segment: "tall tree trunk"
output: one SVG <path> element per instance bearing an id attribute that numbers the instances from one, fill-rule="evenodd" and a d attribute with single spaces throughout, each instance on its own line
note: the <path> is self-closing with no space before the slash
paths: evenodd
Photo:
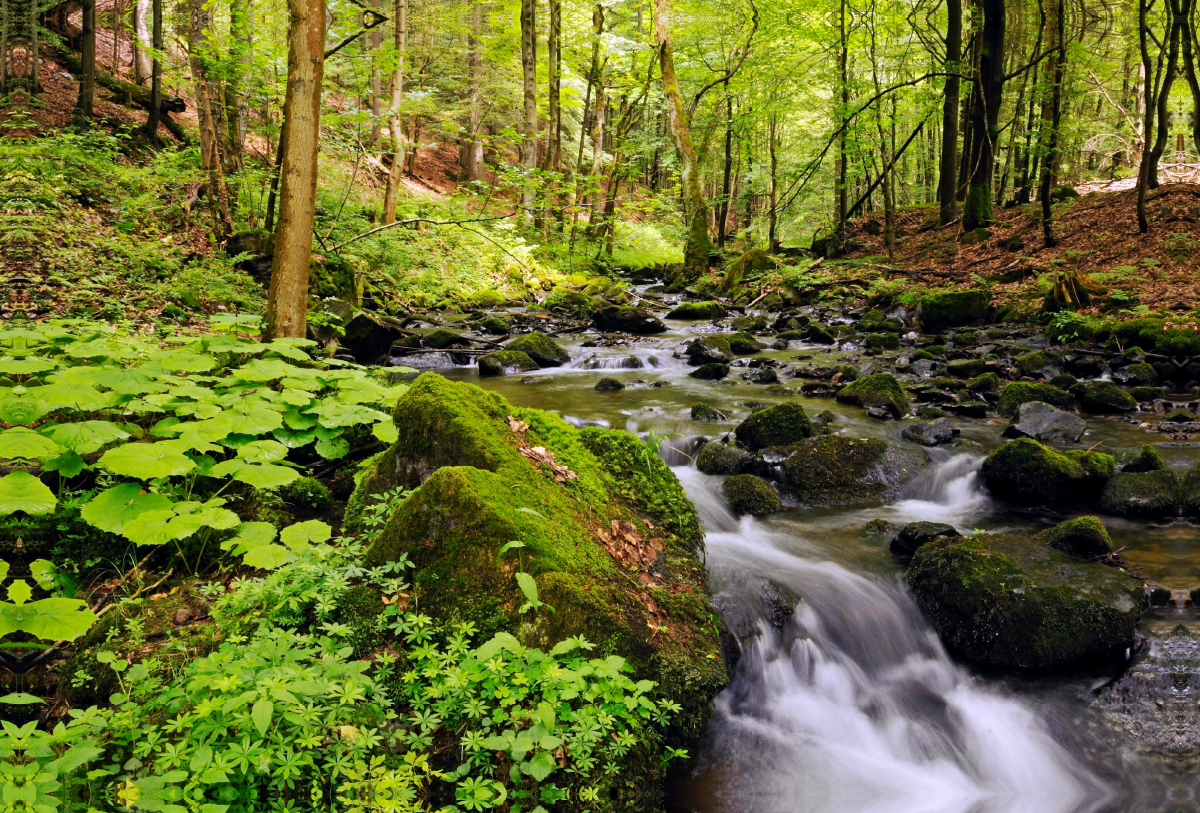
<path id="1" fill-rule="evenodd" d="M 1166 69 L 1162 73 L 1161 85 L 1158 91 L 1156 116 L 1157 126 L 1153 147 L 1150 152 L 1150 164 L 1147 174 L 1147 180 L 1150 190 L 1159 187 L 1159 162 L 1168 142 L 1169 128 L 1169 96 L 1177 70 L 1182 26 L 1181 16 L 1171 13 L 1170 18 L 1169 44 Z M 1173 3 L 1167 9 L 1174 11 Z M 1151 132 L 1147 128 L 1147 140 Z"/>
<path id="2" fill-rule="evenodd" d="M 385 188 L 383 223 L 388 224 L 395 222 L 401 181 L 405 165 L 405 152 L 403 128 L 400 113 L 404 89 L 404 73 L 407 44 L 407 0 L 395 0 L 394 11 L 394 43 L 396 64 L 392 79 L 389 125 L 392 152 L 390 166 Z"/>
<path id="3" fill-rule="evenodd" d="M 848 61 L 847 0 L 840 0 L 838 22 L 839 29 L 838 58 L 839 106 L 837 119 L 840 127 L 839 146 L 839 155 L 836 196 L 838 223 L 837 237 L 839 244 L 845 241 L 848 229 L 848 168 L 849 164 L 848 143 L 849 88 Z"/>
<path id="4" fill-rule="evenodd" d="M 201 150 L 201 164 L 208 177 L 208 195 L 213 205 L 215 217 L 214 233 L 219 240 L 233 231 L 227 184 L 224 179 L 221 140 L 211 98 L 212 88 L 209 79 L 209 69 L 213 56 L 211 45 L 212 22 L 211 13 L 204 5 L 204 0 L 191 0 L 190 8 L 191 16 L 189 35 L 189 62 L 194 84 L 197 116 L 200 134 Z"/>
<path id="5" fill-rule="evenodd" d="M 942 139 L 940 152 L 938 185 L 939 225 L 944 225 L 953 221 L 958 215 L 957 208 L 958 138 L 959 134 L 960 80 L 958 74 L 945 77 L 942 129 Z M 962 0 L 947 0 L 946 62 L 944 70 L 948 73 L 959 74 L 962 70 Z"/>
<path id="6" fill-rule="evenodd" d="M 264 338 L 303 337 L 306 332 L 306 316 L 318 166 L 318 154 L 325 39 L 325 5 L 323 0 L 288 0 L 290 19 L 288 38 L 288 72 L 282 140 L 285 146 L 282 156 L 278 225 L 275 232 L 273 259 Z"/>
<path id="7" fill-rule="evenodd" d="M 728 80 L 725 84 L 726 108 L 724 158 L 721 195 L 717 215 L 717 225 L 718 247 L 723 249 L 725 244 L 729 202 L 731 191 L 733 123 L 733 98 L 729 93 Z"/>
<path id="8" fill-rule="evenodd" d="M 779 248 L 777 236 L 778 217 L 777 208 L 778 200 L 777 189 L 778 167 L 777 155 L 778 137 L 778 118 L 773 113 L 770 119 L 768 132 L 770 172 L 769 187 L 770 201 L 768 229 L 768 251 L 774 254 Z"/>
<path id="9" fill-rule="evenodd" d="M 118 63 L 118 47 L 122 26 L 123 10 L 121 0 L 113 0 L 113 4 L 110 11 L 111 15 L 111 28 L 112 32 L 111 55 L 111 66 L 112 74 L 115 78 L 120 76 L 120 67 Z"/>
<path id="10" fill-rule="evenodd" d="M 1192 125 L 1192 133 L 1193 143 L 1197 151 L 1200 152 L 1200 79 L 1197 75 L 1195 50 L 1196 38 L 1194 14 L 1195 10 L 1194 0 L 1173 0 L 1174 13 L 1181 21 L 1181 38 L 1183 49 L 1183 63 L 1186 77 L 1193 100 Z"/>
<path id="11" fill-rule="evenodd" d="M 162 100 L 161 81 L 162 68 L 161 57 L 163 38 L 163 23 L 162 6 L 163 0 L 151 0 L 151 41 L 152 47 L 151 80 L 151 101 L 147 121 L 142 132 L 151 144 L 158 144 L 160 140 L 158 134 Z"/>
<path id="12" fill-rule="evenodd" d="M 568 253 L 573 252 L 576 235 L 578 214 L 575 210 L 582 196 L 583 184 L 583 162 L 585 138 L 589 116 L 588 112 L 593 92 L 599 77 L 599 47 L 604 28 L 604 6 L 598 2 L 593 10 L 593 28 L 594 34 L 591 60 L 586 87 L 584 104 L 581 113 L 581 119 L 571 204 L 572 211 Z"/>
<path id="13" fill-rule="evenodd" d="M 607 101 L 603 81 L 598 81 L 595 90 L 595 106 L 592 121 L 593 126 L 592 141 L 593 147 L 589 181 L 597 187 L 589 193 L 590 206 L 588 234 L 595 237 L 602 222 L 604 198 L 604 189 L 600 184 L 600 180 L 607 119 Z"/>
<path id="14" fill-rule="evenodd" d="M 379 51 L 382 44 L 382 32 L 378 26 L 370 30 L 367 41 L 371 65 L 371 78 L 369 102 L 372 116 L 372 126 L 369 143 L 372 148 L 377 147 L 381 137 L 382 127 L 382 74 L 379 64 Z M 382 0 L 371 0 L 371 8 L 377 12 L 382 8 Z"/>
<path id="15" fill-rule="evenodd" d="M 654 28 L 659 57 L 670 130 L 680 164 L 681 184 L 689 226 L 684 252 L 684 271 L 687 276 L 694 278 L 707 271 L 712 247 L 708 232 L 708 205 L 705 199 L 699 177 L 699 169 L 691 136 L 689 118 L 680 91 L 674 63 L 673 44 L 669 24 L 669 0 L 654 0 Z"/>
<path id="16" fill-rule="evenodd" d="M 561 0 L 549 0 L 549 12 L 550 20 L 547 40 L 548 62 L 548 138 L 544 167 L 549 172 L 558 172 L 561 168 L 560 150 L 561 144 L 561 51 L 560 43 L 561 31 Z"/>
<path id="17" fill-rule="evenodd" d="M 136 84 L 143 86 L 152 73 L 151 55 L 152 41 L 151 0 L 136 0 L 133 13 L 134 35 L 134 80 Z"/>
<path id="18" fill-rule="evenodd" d="M 1062 115 L 1062 87 L 1066 62 L 1065 18 L 1066 12 L 1064 0 L 1058 0 L 1054 11 L 1053 32 L 1055 47 L 1048 70 L 1052 76 L 1049 129 L 1045 145 L 1045 155 L 1039 192 L 1041 206 L 1044 243 L 1047 248 L 1054 247 L 1056 243 L 1053 233 L 1051 195 L 1055 179 L 1060 126 Z"/>
<path id="19" fill-rule="evenodd" d="M 521 0 L 520 13 L 523 102 L 521 161 L 524 168 L 521 205 L 523 210 L 523 221 L 526 228 L 531 228 L 534 223 L 535 193 L 535 172 L 537 164 L 538 133 L 536 89 L 536 43 L 537 39 L 536 18 L 537 0 Z"/>
<path id="20" fill-rule="evenodd" d="M 93 116 L 96 61 L 95 0 L 82 0 L 82 22 L 81 71 L 79 93 L 75 111 L 77 117 L 86 121 Z"/>
<path id="21" fill-rule="evenodd" d="M 470 96 L 468 117 L 467 136 L 464 142 L 465 153 L 461 161 L 461 180 L 468 182 L 484 180 L 483 142 L 481 134 L 483 101 L 481 88 L 482 76 L 482 47 L 483 19 L 482 2 L 474 2 L 471 8 L 471 22 L 468 37 L 468 91 Z"/>
<path id="22" fill-rule="evenodd" d="M 991 184 L 994 162 L 994 145 L 999 133 L 999 119 L 1004 83 L 1003 62 L 1005 34 L 1005 0 L 980 0 L 984 21 L 980 35 L 980 65 L 975 88 L 976 97 L 971 121 L 972 137 L 970 186 L 964 206 L 962 220 L 964 230 L 972 230 L 989 225 L 993 222 Z"/>
<path id="23" fill-rule="evenodd" d="M 243 167 L 248 105 L 245 85 L 249 74 L 251 18 L 250 0 L 229 0 L 230 28 L 230 47 L 224 97 L 226 125 L 224 157 L 227 171 L 238 171 Z"/>

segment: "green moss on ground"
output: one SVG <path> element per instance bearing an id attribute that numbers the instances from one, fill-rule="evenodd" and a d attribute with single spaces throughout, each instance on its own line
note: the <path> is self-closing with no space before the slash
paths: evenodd
<path id="1" fill-rule="evenodd" d="M 724 318 L 728 313 L 724 306 L 714 301 L 704 301 L 700 302 L 683 302 L 665 316 L 669 319 L 692 320 L 710 320 Z"/>
<path id="2" fill-rule="evenodd" d="M 918 317 L 924 329 L 928 332 L 937 332 L 947 327 L 982 323 L 986 319 L 990 302 L 990 295 L 984 290 L 948 290 L 928 292 L 922 295 L 918 305 Z"/>

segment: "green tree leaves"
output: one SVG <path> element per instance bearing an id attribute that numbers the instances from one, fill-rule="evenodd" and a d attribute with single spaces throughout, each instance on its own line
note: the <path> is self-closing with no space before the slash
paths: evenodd
<path id="1" fill-rule="evenodd" d="M 9 474 L 0 479 L 0 516 L 4 516 L 20 511 L 30 514 L 45 514 L 51 512 L 57 503 L 57 498 L 40 480 L 21 469 L 15 469 Z"/>
<path id="2" fill-rule="evenodd" d="M 130 443 L 105 452 L 99 461 L 99 465 L 114 474 L 144 480 L 183 474 L 195 468 L 195 463 L 183 453 L 167 446 L 163 443 Z"/>

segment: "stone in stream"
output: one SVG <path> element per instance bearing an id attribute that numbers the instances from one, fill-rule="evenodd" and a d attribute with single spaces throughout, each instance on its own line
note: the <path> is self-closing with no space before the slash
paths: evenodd
<path id="1" fill-rule="evenodd" d="M 754 383 L 761 384 L 775 384 L 779 383 L 779 377 L 777 373 L 773 368 L 767 367 L 762 367 L 753 374 L 751 379 Z"/>
<path id="2" fill-rule="evenodd" d="M 691 365 L 701 365 L 713 363 L 720 364 L 727 364 L 733 360 L 734 355 L 726 338 L 718 335 L 708 335 L 689 342 L 685 347 L 684 351 Z"/>
<path id="3" fill-rule="evenodd" d="M 811 422 L 803 408 L 799 404 L 785 403 L 757 411 L 741 423 L 735 430 L 736 439 L 751 452 L 768 447 L 787 445 L 811 437 L 813 433 Z"/>
<path id="4" fill-rule="evenodd" d="M 625 389 L 625 384 L 616 379 L 610 378 L 603 378 L 595 385 L 594 390 L 600 392 L 619 391 Z"/>
<path id="5" fill-rule="evenodd" d="M 999 413 L 1008 417 L 1012 417 L 1016 415 L 1021 404 L 1030 401 L 1040 401 L 1066 410 L 1074 406 L 1074 400 L 1069 392 L 1046 384 L 1040 384 L 1025 382 L 1014 382 L 1005 386 L 1000 396 L 996 408 Z"/>
<path id="6" fill-rule="evenodd" d="M 511 331 L 511 322 L 507 317 L 491 314 L 489 314 L 482 319 L 479 324 L 479 328 L 482 332 L 494 335 L 508 335 Z"/>
<path id="7" fill-rule="evenodd" d="M 759 352 L 765 346 L 752 336 L 743 332 L 737 332 L 728 336 L 728 343 L 731 350 L 735 355 L 750 355 Z"/>
<path id="8" fill-rule="evenodd" d="M 774 452 L 786 456 L 781 462 L 764 468 L 773 471 L 780 481 L 781 489 L 801 502 L 818 505 L 834 505 L 878 501 L 884 499 L 910 480 L 917 470 L 929 462 L 924 451 L 907 444 L 893 443 L 877 439 L 851 438 L 838 434 L 830 434 L 777 449 L 766 449 L 760 457 Z"/>
<path id="9" fill-rule="evenodd" d="M 631 680 L 655 680 L 664 697 L 684 707 L 673 723 L 680 732 L 701 730 L 715 696 L 727 683 L 700 556 L 704 539 L 698 516 L 674 473 L 642 440 L 624 431 L 592 427 L 576 429 L 554 413 L 514 406 L 498 394 L 429 374 L 418 377 L 395 405 L 394 420 L 403 430 L 398 440 L 365 468 L 347 508 L 346 527 L 359 527 L 369 497 L 398 488 L 414 490 L 394 512 L 364 556 L 364 567 L 378 567 L 407 556 L 413 563 L 412 593 L 423 611 L 439 624 L 473 622 L 491 634 L 508 631 L 524 646 L 546 648 L 575 635 L 600 643 L 629 662 Z M 513 575 L 517 557 L 500 552 L 513 539 L 523 540 L 522 569 L 535 574 L 540 599 L 555 608 L 532 616 L 519 611 L 525 599 Z M 362 602 L 381 612 L 376 590 L 362 584 Z"/>
<path id="10" fill-rule="evenodd" d="M 985 290 L 952 290 L 929 292 L 921 296 L 918 305 L 917 317 L 926 333 L 936 333 L 947 327 L 980 324 L 986 319 L 990 302 L 990 295 Z"/>
<path id="11" fill-rule="evenodd" d="M 705 380 L 719 380 L 724 378 L 730 374 L 730 368 L 728 364 L 714 363 L 706 363 L 689 373 L 689 377 Z"/>
<path id="12" fill-rule="evenodd" d="M 829 384 L 822 382 L 810 382 L 801 385 L 800 390 L 803 395 L 809 397 L 833 397 L 840 388 L 836 385 Z"/>
<path id="13" fill-rule="evenodd" d="M 825 326 L 817 323 L 812 323 L 805 328 L 802 335 L 803 340 L 814 344 L 829 345 L 834 344 L 835 340 L 833 336 Z"/>
<path id="14" fill-rule="evenodd" d="M 1137 408 L 1137 402 L 1134 397 L 1110 382 L 1099 382 L 1087 386 L 1081 401 L 1081 406 L 1088 412 L 1100 414 L 1124 414 Z"/>
<path id="15" fill-rule="evenodd" d="M 1145 443 L 1139 449 L 1136 455 L 1121 467 L 1121 472 L 1136 473 L 1165 470 L 1166 466 L 1155 447 Z"/>
<path id="16" fill-rule="evenodd" d="M 1044 536 L 981 534 L 968 537 L 937 537 L 918 547 L 905 576 L 917 603 L 947 646 L 970 660 L 995 667 L 1046 669 L 1086 659 L 1121 654 L 1133 646 L 1139 617 L 1148 604 L 1141 583 L 1119 569 L 1066 554 L 1049 546 Z"/>
<path id="17" fill-rule="evenodd" d="M 523 352 L 535 361 L 539 367 L 558 367 L 570 360 L 570 354 L 550 337 L 542 333 L 535 332 L 516 337 L 508 342 L 505 346 L 506 350 Z"/>
<path id="18" fill-rule="evenodd" d="M 1059 451 L 1028 438 L 1021 438 L 1007 443 L 989 455 L 984 462 L 981 470 L 986 487 L 998 498 L 1021 505 L 1061 505 L 1096 496 L 1115 472 L 1115 460 L 1105 453 L 1079 450 Z"/>
<path id="19" fill-rule="evenodd" d="M 725 307 L 714 301 L 704 301 L 700 302 L 683 302 L 665 316 L 669 319 L 692 320 L 712 320 L 724 318 L 728 313 Z"/>
<path id="20" fill-rule="evenodd" d="M 993 393 L 1000 391 L 1000 380 L 997 374 L 992 372 L 987 372 L 968 380 L 965 386 L 968 391 L 979 393 Z"/>
<path id="21" fill-rule="evenodd" d="M 904 438 L 925 446 L 936 446 L 952 442 L 956 432 L 947 418 L 941 418 L 930 422 L 919 422 L 906 427 L 901 434 Z"/>
<path id="22" fill-rule="evenodd" d="M 754 462 L 754 456 L 744 450 L 732 445 L 716 441 L 709 441 L 696 456 L 696 468 L 703 473 L 713 475 L 730 475 L 742 473 Z"/>
<path id="23" fill-rule="evenodd" d="M 720 410 L 709 405 L 701 404 L 691 406 L 690 417 L 692 421 L 718 421 L 727 420 L 727 415 Z"/>
<path id="24" fill-rule="evenodd" d="M 985 360 L 977 358 L 967 358 L 965 359 L 956 359 L 952 360 L 947 363 L 947 372 L 952 376 L 959 378 L 972 378 L 983 375 L 986 371 L 987 363 Z"/>
<path id="25" fill-rule="evenodd" d="M 480 376 L 499 376 L 532 371 L 539 369 L 539 365 L 524 352 L 510 350 L 504 350 L 487 354 L 479 358 L 478 364 Z"/>
<path id="26" fill-rule="evenodd" d="M 437 329 L 424 336 L 422 340 L 425 347 L 440 350 L 470 346 L 470 341 L 459 334 L 445 329 Z"/>
<path id="27" fill-rule="evenodd" d="M 751 474 L 740 474 L 727 477 L 723 484 L 723 491 L 735 516 L 750 515 L 757 517 L 765 516 L 782 510 L 781 502 L 775 488 L 766 480 Z"/>
<path id="28" fill-rule="evenodd" d="M 1128 517 L 1157 518 L 1173 516 L 1178 513 L 1181 500 L 1180 492 L 1181 482 L 1174 472 L 1163 470 L 1142 472 L 1121 472 L 1112 477 L 1105 485 L 1100 497 L 1100 507 L 1105 513 Z"/>
<path id="29" fill-rule="evenodd" d="M 1167 424 L 1186 424 L 1196 422 L 1197 416 L 1186 408 L 1180 407 L 1176 407 L 1169 412 L 1162 418 L 1162 423 Z"/>
<path id="30" fill-rule="evenodd" d="M 630 306 L 624 306 L 614 305 L 597 310 L 592 317 L 594 325 L 604 333 L 614 332 L 627 333 L 637 335 L 650 335 L 664 332 L 667 328 L 662 322 L 643 309 Z"/>
<path id="31" fill-rule="evenodd" d="M 1083 516 L 1066 521 L 1037 535 L 1039 539 L 1052 547 L 1074 556 L 1090 559 L 1100 559 L 1113 552 L 1112 541 L 1104 524 L 1095 516 Z"/>
<path id="32" fill-rule="evenodd" d="M 908 402 L 903 390 L 894 376 L 887 373 L 875 373 L 857 379 L 837 392 L 836 399 L 841 403 L 849 404 L 865 408 L 874 407 L 885 407 L 894 418 L 900 418 L 908 413 Z"/>
<path id="33" fill-rule="evenodd" d="M 907 524 L 894 536 L 889 545 L 891 552 L 900 558 L 906 560 L 912 556 L 920 546 L 937 537 L 959 537 L 959 533 L 953 526 L 943 523 L 921 521 Z"/>
<path id="34" fill-rule="evenodd" d="M 344 334 L 337 339 L 339 345 L 344 348 L 361 364 L 374 364 L 389 351 L 394 342 L 406 337 L 405 333 L 399 329 L 389 325 L 375 315 L 346 306 L 347 310 L 340 315 L 343 320 L 341 324 Z"/>
<path id="35" fill-rule="evenodd" d="M 1049 404 L 1038 401 L 1030 401 L 1020 404 L 1016 416 L 1003 432 L 1003 436 L 1008 438 L 1025 437 L 1045 442 L 1077 442 L 1087 428 L 1086 421 L 1073 414 L 1059 409 Z"/>

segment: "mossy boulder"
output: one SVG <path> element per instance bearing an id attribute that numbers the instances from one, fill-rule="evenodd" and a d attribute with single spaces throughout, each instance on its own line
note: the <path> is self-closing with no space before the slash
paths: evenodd
<path id="1" fill-rule="evenodd" d="M 1052 547 L 1074 556 L 1089 559 L 1099 559 L 1113 552 L 1113 544 L 1106 527 L 1096 516 L 1083 516 L 1063 522 L 1039 534 L 1038 539 Z"/>
<path id="2" fill-rule="evenodd" d="M 615 332 L 628 333 L 636 335 L 651 335 L 661 333 L 667 329 L 663 323 L 644 309 L 628 306 L 614 305 L 597 310 L 593 315 L 593 322 L 596 327 L 603 332 Z"/>
<path id="3" fill-rule="evenodd" d="M 700 302 L 683 302 L 665 316 L 669 319 L 690 320 L 711 320 L 724 318 L 728 313 L 725 307 L 716 301 L 704 301 Z"/>
<path id="4" fill-rule="evenodd" d="M 1121 472 L 1135 473 L 1167 470 L 1165 464 L 1155 447 L 1145 443 L 1138 450 L 1136 454 L 1121 467 Z"/>
<path id="5" fill-rule="evenodd" d="M 900 344 L 898 335 L 894 333 L 873 333 L 866 336 L 865 345 L 868 348 L 886 350 L 894 350 L 899 348 Z"/>
<path id="6" fill-rule="evenodd" d="M 1162 469 L 1142 472 L 1122 472 L 1115 475 L 1106 483 L 1100 498 L 1100 508 L 1106 513 L 1118 516 L 1152 518 L 1172 516 L 1177 515 L 1180 501 L 1180 480 L 1174 472 Z"/>
<path id="7" fill-rule="evenodd" d="M 755 412 L 741 423 L 734 432 L 739 442 L 752 452 L 768 447 L 788 445 L 811 437 L 813 433 L 811 421 L 802 406 L 792 403 L 784 403 Z"/>
<path id="8" fill-rule="evenodd" d="M 725 413 L 713 406 L 704 404 L 696 404 L 691 407 L 690 414 L 691 421 L 719 421 L 726 420 L 728 416 Z"/>
<path id="9" fill-rule="evenodd" d="M 508 335 L 511 331 L 511 320 L 506 316 L 495 315 L 493 314 L 484 317 L 479 323 L 479 331 L 493 335 Z"/>
<path id="10" fill-rule="evenodd" d="M 541 367 L 557 367 L 571 360 L 568 352 L 547 335 L 535 332 L 516 337 L 504 345 L 506 350 L 524 353 Z"/>
<path id="11" fill-rule="evenodd" d="M 998 498 L 1021 505 L 1057 505 L 1069 503 L 1097 493 L 1115 472 L 1115 460 L 1108 454 L 1079 450 L 1059 451 L 1029 438 L 1021 438 L 1005 444 L 988 456 L 982 466 L 983 479 L 989 490 Z"/>
<path id="12" fill-rule="evenodd" d="M 689 373 L 689 377 L 696 378 L 702 380 L 719 380 L 724 378 L 730 374 L 730 367 L 728 364 L 716 363 L 708 363 L 702 365 L 696 369 Z"/>
<path id="13" fill-rule="evenodd" d="M 1000 380 L 997 374 L 989 372 L 990 373 L 984 373 L 968 380 L 965 386 L 968 391 L 981 393 L 986 392 L 988 393 L 1000 391 Z"/>
<path id="14" fill-rule="evenodd" d="M 888 373 L 875 373 L 855 380 L 837 392 L 836 398 L 838 402 L 866 408 L 881 407 L 887 408 L 896 419 L 908 414 L 908 402 L 904 392 L 896 378 Z"/>
<path id="15" fill-rule="evenodd" d="M 1097 414 L 1122 414 L 1136 409 L 1138 402 L 1134 397 L 1111 382 L 1098 382 L 1087 386 L 1081 400 L 1081 405 L 1084 410 Z"/>
<path id="16" fill-rule="evenodd" d="M 728 343 L 731 350 L 735 355 L 751 355 L 763 349 L 764 345 L 752 336 L 743 332 L 738 332 L 728 336 Z"/>
<path id="17" fill-rule="evenodd" d="M 970 358 L 968 359 L 956 359 L 952 360 L 947 363 L 947 372 L 952 376 L 959 378 L 973 378 L 981 375 L 985 373 L 987 364 L 985 360 L 977 358 Z"/>
<path id="18" fill-rule="evenodd" d="M 1001 394 L 996 408 L 999 413 L 1008 417 L 1012 417 L 1016 415 L 1021 404 L 1032 401 L 1040 401 L 1062 409 L 1070 409 L 1075 405 L 1071 393 L 1046 384 L 1042 384 L 1023 382 L 1014 382 L 1005 386 Z"/>
<path id="19" fill-rule="evenodd" d="M 954 290 L 930 292 L 922 295 L 919 301 L 917 316 L 925 332 L 938 332 L 947 327 L 978 324 L 983 323 L 987 317 L 990 300 L 989 294 L 983 290 L 973 289 L 971 290 Z"/>
<path id="20" fill-rule="evenodd" d="M 699 733 L 713 698 L 727 681 L 710 615 L 705 571 L 700 556 L 704 540 L 696 513 L 672 470 L 630 433 L 593 427 L 576 429 L 551 412 L 514 407 L 496 393 L 428 374 L 418 377 L 396 406 L 393 419 L 402 430 L 398 441 L 373 462 L 358 485 L 362 495 L 378 494 L 397 487 L 415 489 L 394 512 L 365 556 L 365 567 L 377 567 L 406 554 L 414 565 L 411 589 L 423 612 L 442 622 L 471 621 L 485 635 L 506 630 L 530 646 L 548 647 L 570 636 L 582 635 L 597 646 L 596 655 L 622 655 L 634 668 L 638 677 L 659 681 L 660 690 L 684 707 L 667 739 L 687 740 Z M 518 556 L 499 552 L 511 539 L 524 542 L 519 565 L 536 579 L 540 598 L 555 610 L 522 615 L 524 598 L 515 580 Z M 527 457 L 523 450 L 539 447 L 546 451 Z"/>
<path id="21" fill-rule="evenodd" d="M 422 340 L 423 345 L 429 348 L 441 350 L 470 346 L 470 341 L 459 334 L 449 330 L 443 329 L 437 329 L 425 335 Z"/>
<path id="22" fill-rule="evenodd" d="M 802 339 L 813 344 L 827 345 L 831 345 L 835 343 L 835 338 L 827 327 L 821 324 L 815 323 L 811 323 L 803 330 Z"/>
<path id="23" fill-rule="evenodd" d="M 724 336 L 714 335 L 708 335 L 695 339 L 687 344 L 684 351 L 691 365 L 700 365 L 712 363 L 721 364 L 727 364 L 735 358 L 728 341 Z"/>
<path id="24" fill-rule="evenodd" d="M 755 278 L 759 273 L 777 268 L 777 262 L 773 257 L 761 249 L 752 248 L 730 263 L 721 283 L 721 293 L 730 293 L 740 287 L 745 280 Z"/>
<path id="25" fill-rule="evenodd" d="M 695 461 L 697 469 L 705 474 L 716 475 L 732 475 L 744 472 L 752 463 L 754 459 L 753 455 L 736 446 L 716 441 L 711 441 L 704 446 L 697 455 Z"/>
<path id="26" fill-rule="evenodd" d="M 1053 366 L 1053 360 L 1043 351 L 1031 351 L 1017 355 L 1014 359 L 1014 365 L 1022 376 L 1040 377 L 1046 368 Z"/>
<path id="27" fill-rule="evenodd" d="M 927 462 L 924 452 L 912 446 L 875 439 L 853 438 L 838 434 L 830 434 L 794 445 L 782 466 L 781 483 L 782 489 L 802 502 L 819 505 L 833 505 L 881 501 L 891 492 L 908 481 L 917 470 Z"/>
<path id="28" fill-rule="evenodd" d="M 920 608 L 948 647 L 971 660 L 995 667 L 1045 669 L 1078 661 L 1123 653 L 1133 645 L 1137 623 L 1147 603 L 1141 585 L 1121 570 L 1075 557 L 1051 547 L 1040 539 L 1006 535 L 978 535 L 967 537 L 936 537 L 917 549 L 905 577 Z"/>
<path id="29" fill-rule="evenodd" d="M 479 358 L 478 363 L 479 375 L 485 377 L 500 376 L 533 371 L 539 369 L 539 365 L 530 356 L 523 352 L 511 350 L 504 350 L 487 354 Z"/>
<path id="30" fill-rule="evenodd" d="M 723 484 L 723 491 L 733 512 L 737 515 L 750 515 L 759 517 L 780 511 L 782 507 L 780 499 L 773 485 L 762 478 L 749 474 L 740 474 L 727 477 Z"/>

